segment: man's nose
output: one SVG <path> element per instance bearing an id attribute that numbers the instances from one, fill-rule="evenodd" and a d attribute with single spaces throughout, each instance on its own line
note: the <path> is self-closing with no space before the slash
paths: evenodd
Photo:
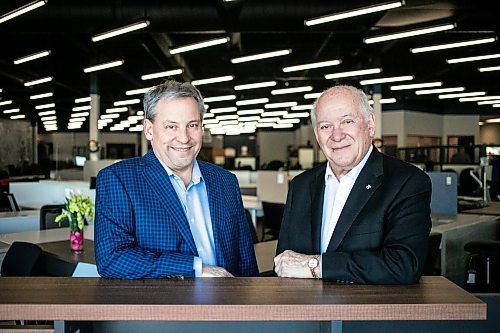
<path id="1" fill-rule="evenodd" d="M 189 136 L 188 132 L 186 128 L 181 128 L 178 133 L 177 140 L 182 143 L 187 143 L 189 140 Z"/>
<path id="2" fill-rule="evenodd" d="M 332 130 L 330 137 L 333 141 L 340 141 L 345 137 L 345 133 L 343 129 L 339 126 L 334 126 L 333 125 Z"/>

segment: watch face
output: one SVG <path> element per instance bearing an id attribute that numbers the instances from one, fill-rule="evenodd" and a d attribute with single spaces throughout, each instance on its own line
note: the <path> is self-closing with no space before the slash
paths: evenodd
<path id="1" fill-rule="evenodd" d="M 309 260 L 308 265 L 310 268 L 314 268 L 318 266 L 318 260 L 315 258 L 313 258 Z"/>

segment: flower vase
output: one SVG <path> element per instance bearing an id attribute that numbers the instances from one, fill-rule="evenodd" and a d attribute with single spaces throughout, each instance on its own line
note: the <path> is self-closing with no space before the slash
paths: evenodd
<path id="1" fill-rule="evenodd" d="M 76 251 L 83 251 L 84 247 L 84 233 L 83 229 L 78 229 L 74 230 L 70 230 L 70 244 L 71 250 Z"/>

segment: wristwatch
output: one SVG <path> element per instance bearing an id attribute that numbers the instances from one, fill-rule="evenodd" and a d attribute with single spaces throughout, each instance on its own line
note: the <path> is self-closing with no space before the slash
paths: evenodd
<path id="1" fill-rule="evenodd" d="M 317 279 L 319 278 L 315 270 L 319 265 L 319 256 L 312 257 L 314 258 L 309 259 L 308 263 L 308 267 L 309 267 L 313 278 Z"/>

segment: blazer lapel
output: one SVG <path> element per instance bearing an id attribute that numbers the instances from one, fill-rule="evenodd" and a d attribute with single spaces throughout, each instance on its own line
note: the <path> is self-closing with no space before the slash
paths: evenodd
<path id="1" fill-rule="evenodd" d="M 194 240 L 185 214 L 176 192 L 172 185 L 164 168 L 154 154 L 153 150 L 151 150 L 143 157 L 146 161 L 146 166 L 142 171 L 149 186 L 157 195 L 158 200 L 159 200 L 165 208 L 166 212 L 171 215 L 177 226 L 180 233 L 188 245 L 194 255 L 198 257 L 198 254 Z"/>
<path id="2" fill-rule="evenodd" d="M 315 176 L 315 178 L 311 184 L 310 188 L 311 198 L 311 228 L 312 250 L 316 253 L 320 253 L 321 236 L 322 224 L 322 216 L 324 197 L 324 180 L 326 169 L 327 164 L 325 164 L 325 167 L 320 170 Z"/>
<path id="3" fill-rule="evenodd" d="M 351 226 L 359 214 L 363 209 L 373 194 L 381 184 L 381 183 L 378 177 L 383 174 L 383 162 L 382 155 L 374 148 L 371 155 L 368 159 L 365 165 L 361 171 L 351 191 L 339 218 L 328 247 L 327 251 L 332 252 L 336 250 Z"/>
<path id="4" fill-rule="evenodd" d="M 225 260 L 224 260 L 226 253 L 223 253 L 223 249 L 229 249 L 230 245 L 226 237 L 223 236 L 227 234 L 225 231 L 227 218 L 225 216 L 226 211 L 222 205 L 221 197 L 222 198 L 226 197 L 221 188 L 222 187 L 217 186 L 218 182 L 216 175 L 210 169 L 206 167 L 206 164 L 201 161 L 198 161 L 201 173 L 204 179 L 207 192 L 212 228 L 214 239 L 215 252 L 218 266 L 225 267 Z"/>

